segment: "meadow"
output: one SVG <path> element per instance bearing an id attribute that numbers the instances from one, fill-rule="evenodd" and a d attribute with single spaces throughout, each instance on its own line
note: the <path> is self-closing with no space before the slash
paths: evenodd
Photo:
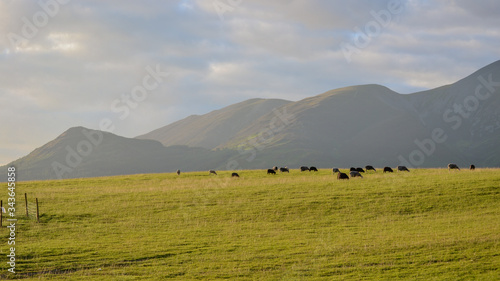
<path id="1" fill-rule="evenodd" d="M 361 178 L 339 181 L 328 168 L 318 172 L 301 172 L 292 169 L 289 174 L 266 175 L 264 170 L 239 171 L 240 178 L 230 178 L 231 172 L 220 171 L 216 176 L 203 172 L 150 174 L 52 181 L 17 182 L 17 193 L 16 274 L 8 272 L 7 256 L 9 252 L 7 223 L 0 230 L 0 279 L 53 280 L 367 280 L 500 280 L 500 169 L 485 169 L 454 171 L 443 169 L 415 169 L 409 172 L 382 173 L 368 172 Z M 38 197 L 40 208 L 40 223 L 23 215 L 25 191 L 31 201 Z M 7 183 L 0 199 L 7 201 Z"/>

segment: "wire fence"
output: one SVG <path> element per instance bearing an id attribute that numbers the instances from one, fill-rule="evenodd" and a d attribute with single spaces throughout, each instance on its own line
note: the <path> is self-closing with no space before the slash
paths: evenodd
<path id="1" fill-rule="evenodd" d="M 27 197 L 27 193 L 25 193 L 24 212 L 23 216 L 22 213 L 22 203 L 18 201 L 15 207 L 15 211 L 11 210 L 13 208 L 9 208 L 9 204 L 4 206 L 4 201 L 0 199 L 0 227 L 3 226 L 3 221 L 9 218 L 13 220 L 14 213 L 16 217 L 26 216 L 26 218 L 35 220 L 39 223 L 39 209 L 38 198 L 35 198 L 35 202 L 29 202 Z"/>

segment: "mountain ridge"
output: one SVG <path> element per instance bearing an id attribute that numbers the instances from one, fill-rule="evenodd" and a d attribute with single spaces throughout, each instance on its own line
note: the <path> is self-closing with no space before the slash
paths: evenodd
<path id="1" fill-rule="evenodd" d="M 36 149 L 28 155 L 8 164 L 18 167 L 22 180 L 98 176 L 137 173 L 149 173 L 172 172 L 178 169 L 186 171 L 216 169 L 230 170 L 264 168 L 279 166 L 298 167 L 302 165 L 314 165 L 320 167 L 342 167 L 372 165 L 379 167 L 405 164 L 414 167 L 445 167 L 448 162 L 457 162 L 461 167 L 470 165 L 500 167 L 500 149 L 497 145 L 500 141 L 500 61 L 496 61 L 451 84 L 410 94 L 400 94 L 384 86 L 376 84 L 357 85 L 335 89 L 297 101 L 273 99 L 250 99 L 201 115 L 193 115 L 134 138 L 125 138 L 113 134 L 80 127 L 70 128 L 55 139 Z"/>
<path id="2" fill-rule="evenodd" d="M 186 118 L 134 138 L 141 139 L 154 139 L 160 141 L 164 146 L 177 145 L 187 145 L 193 147 L 202 147 L 210 149 L 214 148 L 247 125 L 248 120 L 252 120 L 257 116 L 275 107 L 291 102 L 286 100 L 274 99 L 261 99 L 255 98 L 234 104 L 211 112 L 203 115 L 192 115 Z M 188 129 L 185 128 L 191 126 L 193 127 Z"/>

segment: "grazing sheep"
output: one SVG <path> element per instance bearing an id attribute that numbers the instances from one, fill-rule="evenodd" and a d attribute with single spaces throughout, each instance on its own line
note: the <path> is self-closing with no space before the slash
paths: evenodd
<path id="1" fill-rule="evenodd" d="M 398 171 L 405 171 L 410 172 L 408 168 L 405 166 L 399 166 L 397 167 Z"/>
<path id="2" fill-rule="evenodd" d="M 271 174 L 276 175 L 276 173 L 274 169 L 268 169 L 267 172 L 267 174 Z"/>
<path id="3" fill-rule="evenodd" d="M 339 172 L 337 176 L 337 179 L 340 180 L 345 179 L 349 180 L 349 178 L 347 174 L 340 172 Z"/>
<path id="4" fill-rule="evenodd" d="M 209 175 L 213 174 L 217 175 L 216 171 L 214 170 L 209 170 Z"/>
<path id="5" fill-rule="evenodd" d="M 359 167 L 355 169 L 357 170 L 355 171 L 362 173 L 366 172 L 360 167 Z"/>
<path id="6" fill-rule="evenodd" d="M 274 165 L 273 170 L 278 171 L 278 167 L 276 165 L 275 167 Z"/>
<path id="7" fill-rule="evenodd" d="M 310 169 L 306 166 L 301 166 L 300 168 L 301 172 L 306 171 L 310 171 Z"/>
<path id="8" fill-rule="evenodd" d="M 475 170 L 475 165 L 471 164 L 470 166 L 470 170 Z"/>
<path id="9" fill-rule="evenodd" d="M 369 165 L 367 165 L 366 167 L 365 165 L 365 170 L 368 171 L 368 170 L 372 170 L 376 172 L 376 170 L 373 166 Z"/>
<path id="10" fill-rule="evenodd" d="M 393 172 L 392 168 L 388 167 L 384 167 L 383 172 L 383 173 L 390 172 L 392 173 Z"/>
<path id="11" fill-rule="evenodd" d="M 231 176 L 232 177 L 238 177 L 239 179 L 239 177 L 238 173 L 233 172 Z"/>
<path id="12" fill-rule="evenodd" d="M 350 167 L 350 171 L 356 171 L 358 170 L 354 167 Z"/>
<path id="13" fill-rule="evenodd" d="M 181 171 L 178 169 L 176 172 L 177 175 L 180 175 Z"/>
<path id="14" fill-rule="evenodd" d="M 312 166 L 308 169 L 310 169 L 310 171 L 314 171 L 317 172 L 318 170 L 316 167 Z"/>
<path id="15" fill-rule="evenodd" d="M 355 177 L 359 177 L 363 178 L 363 177 L 360 172 L 356 171 L 350 171 L 350 176 L 351 178 Z"/>
<path id="16" fill-rule="evenodd" d="M 285 172 L 289 173 L 289 169 L 286 167 L 283 168 L 282 166 L 280 169 L 280 172 Z"/>
<path id="17" fill-rule="evenodd" d="M 448 168 L 449 170 L 453 169 L 457 169 L 460 170 L 460 168 L 458 167 L 459 166 L 453 163 L 449 163 L 451 164 L 448 164 Z"/>
<path id="18" fill-rule="evenodd" d="M 332 168 L 332 172 L 335 174 L 336 173 L 340 173 L 340 170 L 337 168 Z"/>

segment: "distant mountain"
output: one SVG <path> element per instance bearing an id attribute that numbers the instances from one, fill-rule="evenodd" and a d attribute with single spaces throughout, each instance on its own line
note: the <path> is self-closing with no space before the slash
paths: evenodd
<path id="1" fill-rule="evenodd" d="M 28 180 L 91 177 L 130 174 L 171 172 L 177 169 L 186 170 L 195 170 L 218 166 L 230 156 L 220 152 L 216 154 L 208 149 L 200 148 L 192 148 L 185 146 L 177 146 L 165 147 L 157 141 L 151 140 L 141 140 L 121 137 L 111 133 L 87 129 L 83 127 L 74 127 L 66 131 L 52 141 L 37 149 L 26 156 L 6 165 L 2 169 L 8 166 L 14 166 L 18 169 L 17 180 Z M 1 181 L 7 180 L 0 177 Z"/>
<path id="2" fill-rule="evenodd" d="M 500 139 L 500 60 L 479 70 L 458 82 L 431 90 L 407 95 L 399 94 L 381 85 L 365 85 L 348 87 L 334 90 L 296 102 L 287 102 L 254 118 L 244 117 L 246 127 L 241 123 L 231 128 L 231 120 L 240 116 L 238 111 L 229 111 L 238 105 L 251 104 L 252 100 L 192 119 L 188 118 L 154 131 L 157 135 L 163 133 L 161 138 L 150 133 L 140 137 L 164 141 L 166 136 L 184 135 L 184 132 L 195 132 L 200 128 L 206 128 L 211 124 L 217 128 L 217 134 L 223 136 L 209 146 L 200 144 L 209 142 L 202 134 L 192 135 L 192 139 L 174 143 L 189 145 L 193 143 L 209 148 L 238 150 L 238 156 L 232 159 L 234 167 L 249 168 L 266 167 L 270 165 L 285 165 L 297 167 L 301 165 L 336 166 L 360 166 L 369 163 L 376 166 L 404 164 L 415 167 L 443 167 L 450 162 L 459 163 L 463 166 L 473 163 L 479 166 L 500 166 L 500 158 L 497 144 Z M 229 120 L 220 127 L 218 120 Z M 177 131 L 167 130 L 176 127 Z"/>
<path id="3" fill-rule="evenodd" d="M 249 155 L 251 150 L 259 155 L 253 159 L 237 161 L 245 167 L 254 167 L 272 163 L 296 167 L 302 165 L 316 165 L 322 167 L 340 166 L 338 167 L 373 165 L 379 166 L 399 164 L 398 157 L 410 152 L 414 144 L 414 140 L 429 135 L 428 129 L 422 123 L 407 97 L 394 92 L 385 87 L 377 85 L 362 85 L 333 90 L 326 93 L 286 105 L 256 120 L 252 125 L 241 131 L 228 142 L 218 148 L 232 148 Z M 426 161 L 426 165 L 440 165 L 436 159 L 453 154 L 445 149 L 438 151 Z M 289 117 L 289 122 L 276 125 L 280 129 L 272 130 L 273 134 L 267 133 L 277 119 L 276 112 L 281 112 Z"/>
<path id="4" fill-rule="evenodd" d="M 276 165 L 296 168 L 302 165 L 313 165 L 326 168 L 372 165 L 379 167 L 386 166 L 407 165 L 413 167 L 445 167 L 450 161 L 462 166 L 470 165 L 496 167 L 500 166 L 500 63 L 499 60 L 452 84 L 426 91 L 403 95 L 379 85 L 364 85 L 341 88 L 295 102 L 271 99 L 252 99 L 199 116 L 192 116 L 132 139 L 79 127 L 70 129 L 52 141 L 8 165 L 14 165 L 19 169 L 19 180 L 85 177 L 139 173 L 173 172 L 178 169 L 187 171 L 215 169 L 233 170 L 253 168 L 268 168 Z M 6 172 L 0 178 L 5 181 Z"/>
<path id="5" fill-rule="evenodd" d="M 430 129 L 441 128 L 445 131 L 448 138 L 440 147 L 447 147 L 453 152 L 453 156 L 450 160 L 463 163 L 477 163 L 483 166 L 498 167 L 500 164 L 500 60 L 483 68 L 453 84 L 426 91 L 416 93 L 406 96 L 415 109 L 423 125 Z"/>

